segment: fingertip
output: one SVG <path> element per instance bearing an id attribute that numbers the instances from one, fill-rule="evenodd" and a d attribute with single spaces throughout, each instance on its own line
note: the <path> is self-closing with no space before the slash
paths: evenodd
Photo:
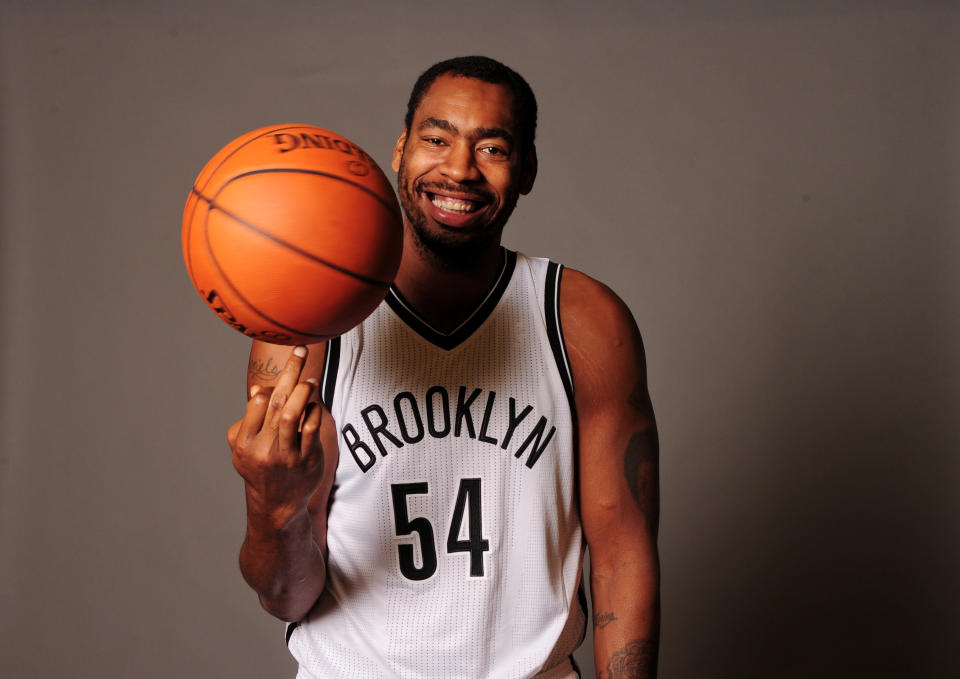
<path id="1" fill-rule="evenodd" d="M 249 396 L 251 399 L 256 396 L 259 391 L 261 390 L 261 385 L 257 384 L 254 384 L 249 390 Z"/>
<path id="2" fill-rule="evenodd" d="M 252 392 L 248 404 L 256 406 L 260 406 L 267 402 L 272 390 L 257 389 L 256 392 Z"/>
<path id="3" fill-rule="evenodd" d="M 322 396 L 318 380 L 314 378 L 309 378 L 306 380 L 311 386 L 308 396 L 309 403 L 314 404 L 318 403 L 321 400 Z"/>
<path id="4" fill-rule="evenodd" d="M 294 348 L 293 353 L 296 357 L 302 358 L 307 355 L 307 350 L 305 346 L 299 345 Z"/>

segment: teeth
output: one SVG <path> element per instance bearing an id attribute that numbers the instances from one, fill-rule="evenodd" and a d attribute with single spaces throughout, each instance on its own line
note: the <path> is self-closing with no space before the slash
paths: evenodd
<path id="1" fill-rule="evenodd" d="M 466 213 L 473 212 L 478 207 L 475 203 L 471 201 L 457 199 L 444 196 L 432 195 L 431 202 L 437 207 L 446 211 Z"/>

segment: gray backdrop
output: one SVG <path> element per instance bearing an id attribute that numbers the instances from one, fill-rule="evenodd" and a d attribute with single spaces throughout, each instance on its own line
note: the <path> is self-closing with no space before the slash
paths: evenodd
<path id="1" fill-rule="evenodd" d="M 159 2 L 0 0 L 0 124 L 2 128 L 2 408 L 0 412 L 0 660 L 4 677 L 293 677 L 279 623 L 261 611 L 235 565 L 243 530 L 242 492 L 223 434 L 242 409 L 247 340 L 214 318 L 191 287 L 180 256 L 180 211 L 198 168 L 225 142 L 255 126 L 308 121 L 347 134 L 387 168 L 409 89 L 418 72 L 436 60 L 465 53 L 489 53 L 528 77 L 541 101 L 539 180 L 508 226 L 507 245 L 566 262 L 610 284 L 629 303 L 645 336 L 662 441 L 663 677 L 957 677 L 958 613 L 958 309 L 960 10 L 956 3 L 915 1 L 555 2 Z"/>

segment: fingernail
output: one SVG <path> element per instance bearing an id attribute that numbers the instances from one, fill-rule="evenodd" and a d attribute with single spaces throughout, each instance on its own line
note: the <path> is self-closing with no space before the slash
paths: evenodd
<path id="1" fill-rule="evenodd" d="M 306 382 L 310 384 L 314 387 L 318 387 L 318 381 L 315 377 L 312 377 L 305 379 L 305 383 Z"/>
<path id="2" fill-rule="evenodd" d="M 298 346 L 294 348 L 293 353 L 298 357 L 303 358 L 307 353 L 307 349 L 303 346 Z"/>
<path id="3" fill-rule="evenodd" d="M 261 387 L 259 384 L 255 384 L 250 388 L 249 393 L 251 398 L 253 397 L 260 391 Z"/>

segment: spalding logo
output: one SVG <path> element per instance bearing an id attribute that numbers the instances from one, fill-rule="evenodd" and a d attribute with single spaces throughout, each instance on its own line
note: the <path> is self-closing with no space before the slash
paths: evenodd
<path id="1" fill-rule="evenodd" d="M 310 149 L 335 150 L 345 154 L 359 157 L 361 160 L 371 162 L 372 158 L 358 146 L 343 139 L 331 138 L 325 135 L 304 132 L 299 134 L 285 133 L 276 133 L 272 135 L 275 145 L 280 153 L 286 153 L 299 149 Z"/>

